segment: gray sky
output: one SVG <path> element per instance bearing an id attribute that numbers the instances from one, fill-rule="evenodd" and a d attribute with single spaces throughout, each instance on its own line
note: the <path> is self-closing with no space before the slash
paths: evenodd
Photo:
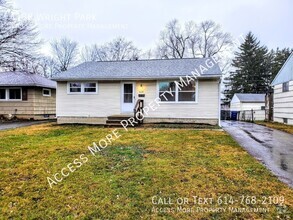
<path id="1" fill-rule="evenodd" d="M 224 31 L 230 32 L 236 39 L 240 34 L 245 34 L 250 30 L 257 36 L 261 43 L 266 45 L 270 48 L 283 47 L 293 47 L 293 31 L 292 27 L 293 15 L 292 11 L 293 7 L 293 0 L 287 0 L 200 0 L 148 0 L 144 1 L 136 0 L 87 0 L 83 1 L 77 0 L 49 0 L 45 1 L 37 0 L 14 0 L 14 6 L 19 9 L 22 15 L 32 17 L 39 30 L 41 37 L 47 42 L 51 40 L 66 36 L 82 44 L 103 43 L 117 36 L 123 36 L 133 41 L 139 48 L 144 49 L 154 46 L 159 37 L 159 33 L 167 22 L 176 17 L 181 22 L 192 20 L 198 22 L 209 19 L 213 20 L 221 25 Z M 44 45 L 44 52 L 48 48 Z"/>

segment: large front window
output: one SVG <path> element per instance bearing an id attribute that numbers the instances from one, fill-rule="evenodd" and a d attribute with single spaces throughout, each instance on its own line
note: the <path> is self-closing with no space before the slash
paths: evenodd
<path id="1" fill-rule="evenodd" d="M 178 101 L 188 101 L 195 102 L 196 100 L 196 96 L 195 98 L 196 93 L 195 90 L 196 88 L 194 80 L 193 82 L 192 80 L 189 84 L 185 85 L 182 86 L 182 87 L 178 88 Z M 181 90 L 179 89 L 181 88 Z"/>
<path id="2" fill-rule="evenodd" d="M 196 102 L 196 82 L 192 81 L 188 83 L 175 83 L 175 81 L 162 81 L 158 83 L 159 89 L 159 98 L 160 98 L 162 102 Z"/>
<path id="3" fill-rule="evenodd" d="M 161 100 L 161 101 L 165 102 L 169 101 L 169 102 L 173 101 L 173 102 L 175 101 L 176 93 L 176 87 L 175 82 L 160 82 L 159 85 L 159 96 Z"/>

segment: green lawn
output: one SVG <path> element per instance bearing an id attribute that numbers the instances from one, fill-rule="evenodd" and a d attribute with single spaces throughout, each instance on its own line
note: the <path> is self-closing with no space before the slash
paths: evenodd
<path id="1" fill-rule="evenodd" d="M 293 125 L 288 125 L 276 122 L 268 122 L 260 121 L 256 121 L 255 123 L 275 129 L 283 131 L 288 133 L 293 134 Z"/>
<path id="2" fill-rule="evenodd" d="M 107 147 L 93 156 L 87 148 L 93 142 L 97 142 L 111 132 L 111 128 L 104 128 L 89 126 L 60 126 L 53 124 L 44 124 L 0 132 L 0 219 L 12 218 L 17 219 L 118 219 L 278 219 L 289 219 L 293 209 L 293 190 L 281 182 L 264 167 L 241 148 L 225 132 L 216 130 L 170 129 L 163 128 L 153 129 L 149 128 L 125 130 L 119 129 L 120 138 L 114 141 L 112 145 Z M 76 170 L 62 181 L 50 188 L 47 178 L 59 172 L 70 163 Z M 268 208 L 267 212 L 252 211 L 235 213 L 228 211 L 228 207 L 257 208 Z M 190 208 L 195 211 L 185 214 L 176 203 L 177 199 L 184 197 L 188 199 L 188 203 L 181 206 L 186 209 Z M 193 204 L 193 196 L 211 198 L 212 204 Z M 196 211 L 197 207 L 202 208 L 227 208 L 226 211 L 218 212 Z M 152 204 L 152 197 L 154 203 L 158 203 L 160 197 L 176 204 Z M 152 208 L 166 208 L 164 212 L 153 212 Z M 257 204 L 250 204 L 254 201 L 248 196 L 256 196 Z M 85 162 L 80 159 L 81 154 L 89 160 Z M 176 211 L 167 212 L 168 208 Z M 228 203 L 224 198 L 230 198 Z M 230 195 L 234 201 L 232 205 Z"/>

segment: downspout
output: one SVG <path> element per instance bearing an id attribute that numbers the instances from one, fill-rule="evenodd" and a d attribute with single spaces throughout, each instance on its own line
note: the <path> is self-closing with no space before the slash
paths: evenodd
<path id="1" fill-rule="evenodd" d="M 221 126 L 221 76 L 219 80 L 218 93 L 218 97 L 219 95 L 218 100 L 218 124 L 220 128 Z"/>

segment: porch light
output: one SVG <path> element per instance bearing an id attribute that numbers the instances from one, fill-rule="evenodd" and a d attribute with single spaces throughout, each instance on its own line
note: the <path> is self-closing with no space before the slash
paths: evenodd
<path id="1" fill-rule="evenodd" d="M 144 88 L 142 84 L 140 84 L 139 91 L 139 93 L 144 93 Z"/>

